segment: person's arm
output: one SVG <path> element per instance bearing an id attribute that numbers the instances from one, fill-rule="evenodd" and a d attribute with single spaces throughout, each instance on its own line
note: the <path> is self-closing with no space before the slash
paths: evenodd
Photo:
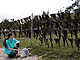
<path id="1" fill-rule="evenodd" d="M 15 42 L 14 47 L 16 47 L 16 44 L 21 42 L 13 38 Z"/>
<path id="2" fill-rule="evenodd" d="M 7 48 L 10 50 L 16 50 L 17 51 L 19 49 L 15 49 Z"/>
<path id="3" fill-rule="evenodd" d="M 9 48 L 7 49 L 12 50 L 21 51 L 21 49 L 13 49 Z"/>
<path id="4" fill-rule="evenodd" d="M 16 44 L 21 42 L 16 42 L 14 45 L 15 48 L 16 46 Z"/>

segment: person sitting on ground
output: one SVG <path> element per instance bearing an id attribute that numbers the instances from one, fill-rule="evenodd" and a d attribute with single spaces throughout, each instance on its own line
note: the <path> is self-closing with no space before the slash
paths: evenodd
<path id="1" fill-rule="evenodd" d="M 8 34 L 8 38 L 4 40 L 4 44 L 3 42 L 4 46 L 4 50 L 7 55 L 11 58 L 16 56 L 20 50 L 19 48 L 18 50 L 19 46 L 20 41 L 19 41 L 14 38 L 13 37 L 13 33 L 11 32 L 9 33 Z"/>

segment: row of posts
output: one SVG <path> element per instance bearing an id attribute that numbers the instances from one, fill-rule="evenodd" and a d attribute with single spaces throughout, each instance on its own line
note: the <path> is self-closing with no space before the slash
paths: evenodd
<path id="1" fill-rule="evenodd" d="M 31 49 L 32 47 L 32 39 L 33 27 L 33 14 L 32 12 L 32 16 L 31 25 Z M 3 29 L 3 21 L 2 19 L 2 23 L 1 32 L 1 42 L 3 39 L 3 35 L 2 37 Z"/>

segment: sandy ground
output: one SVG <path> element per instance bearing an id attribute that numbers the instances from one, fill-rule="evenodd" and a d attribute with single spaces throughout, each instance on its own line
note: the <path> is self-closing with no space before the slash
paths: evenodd
<path id="1" fill-rule="evenodd" d="M 13 59 L 8 58 L 8 57 L 4 52 L 4 48 L 0 48 L 0 60 L 41 60 L 41 56 L 37 57 L 39 56 L 35 55 L 30 57 L 20 58 L 21 57 L 15 58 L 11 58 Z"/>

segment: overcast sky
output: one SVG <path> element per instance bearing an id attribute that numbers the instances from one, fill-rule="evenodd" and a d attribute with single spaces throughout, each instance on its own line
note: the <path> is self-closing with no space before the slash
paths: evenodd
<path id="1" fill-rule="evenodd" d="M 71 4 L 75 2 L 75 0 L 71 1 L 72 0 L 0 0 L 0 23 L 3 19 L 4 18 L 10 19 L 13 18 L 16 20 L 21 19 L 26 17 L 31 16 L 32 12 L 34 16 L 35 15 L 42 15 L 43 11 L 47 12 L 49 8 L 49 12 L 50 14 L 53 13 L 57 13 L 59 9 L 60 11 L 60 8 L 63 12 L 64 11 L 66 7 L 71 5 Z"/>

